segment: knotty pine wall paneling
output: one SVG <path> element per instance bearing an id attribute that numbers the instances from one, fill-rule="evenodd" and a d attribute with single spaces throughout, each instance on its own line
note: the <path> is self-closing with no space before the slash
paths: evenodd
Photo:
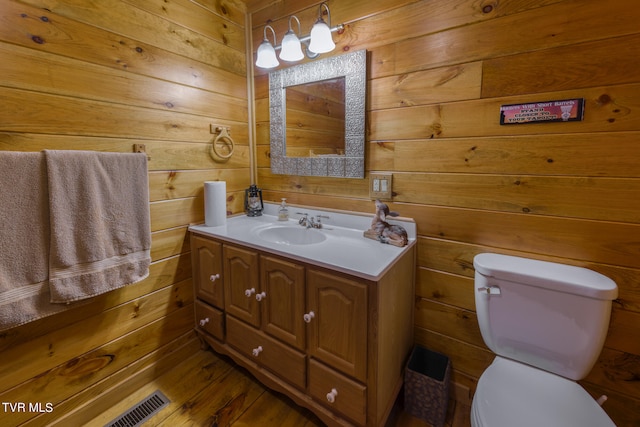
<path id="1" fill-rule="evenodd" d="M 458 0 L 330 1 L 332 24 L 346 23 L 344 34 L 333 34 L 338 48 L 330 56 L 361 49 L 368 50 L 368 76 L 366 173 L 383 171 L 394 173 L 392 209 L 415 219 L 418 225 L 415 342 L 450 356 L 454 370 L 455 398 L 469 402 L 480 375 L 494 357 L 481 338 L 475 313 L 472 258 L 480 252 L 497 252 L 588 267 L 612 278 L 619 286 L 605 347 L 595 367 L 582 383 L 594 396 L 609 395 L 603 407 L 619 426 L 640 425 L 640 257 L 640 119 L 640 10 L 634 0 L 614 0 L 605 4 L 597 0 L 494 1 Z M 285 196 L 292 203 L 373 213 L 373 203 L 368 197 L 368 179 L 360 180 L 272 175 L 269 169 L 268 73 L 254 67 L 258 180 L 267 199 L 276 202 Z M 500 105 L 584 97 L 586 103 L 583 122 L 499 126 Z M 270 22 L 282 38 L 290 14 L 297 14 L 307 32 L 317 12 L 318 1 L 273 2 L 266 0 L 247 1 L 252 24 L 254 48 L 262 41 L 264 23 Z"/>
<path id="2" fill-rule="evenodd" d="M 248 107 L 245 36 L 246 5 L 238 0 L 107 0 L 93 1 L 5 0 L 0 7 L 0 150 L 22 151 L 62 149 L 132 152 L 133 144 L 144 144 L 149 158 L 149 176 L 152 235 L 152 262 L 149 279 L 92 299 L 87 305 L 0 333 L 0 402 L 52 403 L 52 413 L 11 412 L 0 409 L 0 425 L 62 425 L 82 423 L 111 406 L 113 399 L 118 400 L 200 348 L 193 331 L 193 302 L 188 224 L 203 222 L 203 180 L 226 180 L 228 213 L 242 212 L 243 192 L 250 179 Z M 229 126 L 235 142 L 235 155 L 225 163 L 214 162 L 209 156 L 210 124 Z"/>

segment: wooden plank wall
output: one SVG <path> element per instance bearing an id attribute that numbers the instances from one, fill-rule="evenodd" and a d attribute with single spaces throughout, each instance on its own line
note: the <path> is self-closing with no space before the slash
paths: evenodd
<path id="1" fill-rule="evenodd" d="M 193 330 L 193 298 L 187 225 L 203 221 L 203 180 L 226 180 L 228 196 L 227 210 L 232 213 L 242 211 L 243 191 L 250 179 L 247 72 L 246 68 L 245 3 L 235 0 L 175 0 L 171 1 L 105 0 L 90 2 L 79 0 L 3 0 L 0 9 L 0 150 L 37 151 L 44 149 L 69 149 L 132 152 L 133 144 L 144 144 L 149 158 L 150 203 L 152 230 L 152 263 L 149 279 L 98 297 L 86 306 L 0 333 L 0 402 L 39 404 L 44 412 L 0 410 L 0 425 L 43 425 L 50 422 L 65 425 L 68 416 L 76 423 L 89 419 L 200 348 Z M 214 162 L 210 156 L 210 124 L 229 126 L 236 145 L 234 157 L 224 163 Z"/>
<path id="2" fill-rule="evenodd" d="M 366 172 L 385 171 L 394 173 L 392 209 L 417 220 L 419 236 L 415 330 L 415 342 L 451 356 L 458 399 L 470 398 L 460 391 L 475 389 L 476 380 L 494 357 L 482 342 L 474 310 L 472 258 L 478 253 L 488 251 L 585 266 L 613 278 L 619 286 L 620 294 L 614 305 L 608 337 L 598 363 L 583 383 L 595 397 L 605 393 L 610 397 L 603 407 L 620 427 L 640 425 L 640 225 L 640 33 L 640 11 L 635 0 L 535 0 L 501 2 L 489 0 L 356 0 L 329 2 L 333 24 L 346 23 L 345 33 L 333 36 L 338 48 L 331 55 L 362 49 L 368 50 L 368 91 Z M 272 175 L 269 170 L 267 73 L 255 68 L 258 177 L 266 199 L 277 201 L 286 196 L 291 203 L 373 212 L 373 204 L 368 198 L 368 180 L 282 176 Z M 584 97 L 586 104 L 583 122 L 499 126 L 500 105 Z M 252 20 L 254 47 L 262 40 L 263 25 L 270 20 L 281 40 L 290 14 L 297 14 L 307 32 L 311 27 L 319 2 L 312 0 L 289 2 L 247 1 Z"/>

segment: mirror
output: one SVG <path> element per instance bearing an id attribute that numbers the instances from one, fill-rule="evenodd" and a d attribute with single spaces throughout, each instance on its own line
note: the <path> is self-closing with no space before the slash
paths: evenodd
<path id="1" fill-rule="evenodd" d="M 286 157 L 312 157 L 316 155 L 344 154 L 345 150 L 345 77 L 287 87 L 285 96 L 286 108 L 285 116 L 286 153 Z"/>
<path id="2" fill-rule="evenodd" d="M 364 178 L 366 73 L 366 50 L 346 54 L 275 71 L 269 74 L 271 171 L 275 174 Z"/>

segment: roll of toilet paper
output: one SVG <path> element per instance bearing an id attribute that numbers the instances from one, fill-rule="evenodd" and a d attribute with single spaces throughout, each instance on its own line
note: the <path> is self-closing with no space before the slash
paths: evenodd
<path id="1" fill-rule="evenodd" d="M 218 226 L 226 224 L 226 181 L 206 181 L 204 184 L 204 196 L 205 218 L 205 226 Z"/>

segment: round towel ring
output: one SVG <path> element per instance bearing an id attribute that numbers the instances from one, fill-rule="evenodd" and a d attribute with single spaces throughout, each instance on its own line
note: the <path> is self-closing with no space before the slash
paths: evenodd
<path id="1" fill-rule="evenodd" d="M 218 134 L 214 140 L 211 145 L 211 157 L 215 160 L 217 160 L 216 157 L 220 159 L 225 160 L 229 159 L 233 155 L 234 149 L 234 143 L 229 133 L 229 128 L 223 127 L 217 127 L 216 130 Z M 223 143 L 228 146 L 228 153 L 226 154 L 221 153 L 216 147 L 218 143 Z"/>

